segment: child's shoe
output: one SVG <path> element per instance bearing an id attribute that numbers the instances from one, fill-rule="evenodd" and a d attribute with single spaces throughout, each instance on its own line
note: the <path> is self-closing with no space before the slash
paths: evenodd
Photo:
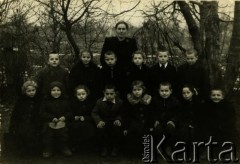
<path id="1" fill-rule="evenodd" d="M 67 157 L 72 156 L 72 152 L 67 148 L 66 148 L 62 150 L 62 153 L 65 154 L 63 155 Z"/>
<path id="2" fill-rule="evenodd" d="M 115 147 L 112 149 L 111 156 L 116 157 L 118 154 L 118 149 Z"/>
<path id="3" fill-rule="evenodd" d="M 108 152 L 107 153 L 107 148 L 105 146 L 103 149 L 102 147 L 101 154 L 99 154 L 103 157 L 106 157 Z"/>
<path id="4" fill-rule="evenodd" d="M 49 151 L 44 151 L 42 155 L 43 158 L 50 158 L 52 155 L 53 154 Z"/>

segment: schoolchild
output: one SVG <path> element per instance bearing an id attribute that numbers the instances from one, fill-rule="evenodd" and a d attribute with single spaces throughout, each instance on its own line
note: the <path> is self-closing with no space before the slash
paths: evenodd
<path id="1" fill-rule="evenodd" d="M 114 85 L 105 85 L 104 94 L 104 96 L 97 101 L 95 106 L 92 112 L 92 116 L 96 124 L 97 129 L 98 141 L 100 145 L 101 149 L 101 153 L 100 155 L 104 157 L 108 155 L 110 152 L 111 156 L 117 156 L 118 154 L 120 143 L 122 136 L 122 120 L 121 116 L 122 104 L 122 100 L 116 96 L 116 89 Z"/>
<path id="2" fill-rule="evenodd" d="M 21 154 L 26 154 L 24 153 L 30 154 L 37 151 L 34 150 L 39 150 L 39 143 L 38 145 L 40 130 L 41 132 L 39 121 L 39 115 L 38 117 L 40 101 L 39 100 L 36 96 L 37 89 L 37 85 L 35 81 L 27 80 L 22 86 L 22 94 L 18 101 L 16 102 L 11 116 L 9 132 L 12 134 L 16 137 L 17 147 L 17 151 Z"/>
<path id="3" fill-rule="evenodd" d="M 48 95 L 43 101 L 40 108 L 40 116 L 42 120 L 43 128 L 42 132 L 43 152 L 43 158 L 48 158 L 52 156 L 54 152 L 55 149 L 59 150 L 66 156 L 71 156 L 72 154 L 68 146 L 69 142 L 68 132 L 67 125 L 72 116 L 70 108 L 70 105 L 68 100 L 64 93 L 64 89 L 63 84 L 60 84 L 62 83 L 55 81 L 57 82 L 52 82 L 49 87 L 49 90 Z"/>
<path id="4" fill-rule="evenodd" d="M 151 69 L 151 77 L 152 85 L 151 89 L 153 94 L 158 94 L 157 91 L 159 87 L 159 84 L 163 82 L 169 82 L 172 86 L 174 93 L 176 93 L 177 85 L 177 74 L 176 69 L 169 61 L 169 53 L 167 49 L 162 49 L 157 51 L 157 57 L 158 61 Z"/>
<path id="5" fill-rule="evenodd" d="M 143 82 L 147 89 L 148 88 L 150 87 L 150 69 L 143 63 L 145 63 L 146 57 L 144 53 L 140 51 L 135 51 L 132 55 L 132 65 L 130 67 L 129 73 L 127 77 L 128 82 L 128 86 L 131 86 L 132 82 L 138 80 Z M 130 93 L 130 90 L 129 91 Z"/>
<path id="6" fill-rule="evenodd" d="M 198 57 L 197 51 L 193 49 L 191 49 L 186 51 L 186 63 L 178 67 L 178 81 L 180 89 L 185 84 L 190 84 L 194 86 L 196 88 L 198 96 L 203 100 L 207 98 L 209 93 L 209 78 L 207 72 L 201 63 L 199 62 Z M 181 96 L 181 92 L 180 90 L 180 94 Z"/>
<path id="7" fill-rule="evenodd" d="M 97 66 L 97 65 L 92 62 L 93 61 L 93 57 L 92 52 L 91 52 L 87 50 L 83 50 L 79 56 L 79 58 L 80 60 L 74 65 L 70 71 L 69 78 L 69 84 L 70 92 L 70 96 L 74 97 L 75 93 L 74 94 L 74 89 L 79 85 L 83 85 L 87 86 L 92 93 L 89 98 L 94 101 L 96 101 L 101 95 L 100 85 L 99 81 L 101 77 L 100 76 L 100 70 Z"/>
<path id="8" fill-rule="evenodd" d="M 166 149 L 170 150 L 174 146 L 176 139 L 176 129 L 177 119 L 179 114 L 180 104 L 178 100 L 172 95 L 172 88 L 170 83 L 168 82 L 163 82 L 159 84 L 158 95 L 157 95 L 153 98 L 154 114 L 154 123 L 153 127 L 155 136 L 157 141 L 163 137 L 164 134 L 167 139 L 168 137 L 168 141 L 166 145 Z"/>
<path id="9" fill-rule="evenodd" d="M 83 85 L 80 85 L 75 88 L 75 96 L 73 100 L 71 102 L 71 107 L 73 118 L 69 126 L 70 130 L 70 135 L 72 147 L 73 149 L 77 150 L 78 148 L 86 146 L 86 144 L 91 145 L 92 147 L 96 145 L 92 144 L 94 140 L 96 129 L 94 122 L 91 116 L 91 113 L 94 107 L 94 102 L 89 99 L 90 91 L 87 87 Z"/>
<path id="10" fill-rule="evenodd" d="M 39 87 L 39 92 L 40 96 L 42 99 L 46 96 L 47 96 L 50 83 L 56 81 L 57 81 L 61 82 L 64 86 L 66 89 L 68 86 L 68 78 L 69 74 L 67 70 L 61 66 L 60 65 L 60 58 L 58 53 L 50 53 L 48 56 L 48 64 L 38 72 L 36 77 L 36 81 Z"/>
<path id="11" fill-rule="evenodd" d="M 142 146 L 142 138 L 144 134 L 149 134 L 153 119 L 151 118 L 153 109 L 152 106 L 151 102 L 152 98 L 150 95 L 146 94 L 146 88 L 143 82 L 138 80 L 132 82 L 131 92 L 127 95 L 127 100 L 124 101 L 123 109 L 124 109 L 122 116 L 123 118 L 123 124 L 124 134 L 126 137 L 126 145 L 130 145 L 131 147 L 127 148 L 131 151 L 130 152 L 134 150 L 139 153 L 139 150 Z M 135 147 L 136 149 L 133 148 Z"/>
<path id="12" fill-rule="evenodd" d="M 104 53 L 104 60 L 106 64 L 104 65 L 103 66 L 101 70 L 102 80 L 102 87 L 104 90 L 104 86 L 108 84 L 114 84 L 119 93 L 118 94 L 119 97 L 122 98 L 126 95 L 126 76 L 124 70 L 118 65 L 117 64 L 117 59 L 118 61 L 116 54 L 112 51 L 108 51 Z"/>

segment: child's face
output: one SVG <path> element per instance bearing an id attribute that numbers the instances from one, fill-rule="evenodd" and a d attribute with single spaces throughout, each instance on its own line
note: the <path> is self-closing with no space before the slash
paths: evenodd
<path id="1" fill-rule="evenodd" d="M 35 96 L 36 92 L 36 88 L 33 86 L 27 86 L 26 91 L 26 95 L 29 97 L 33 98 Z"/>
<path id="2" fill-rule="evenodd" d="M 138 86 L 134 86 L 132 92 L 134 96 L 138 98 L 142 97 L 143 92 L 143 88 L 142 88 Z"/>
<path id="3" fill-rule="evenodd" d="M 187 62 L 190 66 L 191 65 L 195 64 L 198 59 L 196 55 L 197 54 L 192 53 L 191 54 L 187 54 L 186 57 Z"/>
<path id="4" fill-rule="evenodd" d="M 161 85 L 159 91 L 160 96 L 165 99 L 166 99 L 170 96 L 172 92 L 169 86 L 167 85 Z"/>
<path id="5" fill-rule="evenodd" d="M 212 90 L 211 93 L 210 98 L 214 103 L 218 103 L 224 99 L 224 98 L 223 94 L 221 90 Z"/>
<path id="6" fill-rule="evenodd" d="M 76 91 L 76 95 L 79 101 L 84 101 L 87 97 L 87 92 L 83 89 L 79 89 Z"/>
<path id="7" fill-rule="evenodd" d="M 59 98 L 61 95 L 61 89 L 58 87 L 56 86 L 52 88 L 51 91 L 51 96 L 54 98 Z"/>
<path id="8" fill-rule="evenodd" d="M 121 38 L 122 38 L 126 37 L 127 29 L 126 25 L 124 24 L 119 24 L 116 29 L 117 36 Z"/>
<path id="9" fill-rule="evenodd" d="M 114 54 L 110 55 L 105 55 L 105 61 L 108 66 L 114 66 L 115 65 L 117 60 Z"/>
<path id="10" fill-rule="evenodd" d="M 114 99 L 116 95 L 115 90 L 113 89 L 105 89 L 104 93 L 104 97 L 108 100 L 106 101 L 110 101 L 114 100 Z"/>
<path id="11" fill-rule="evenodd" d="M 138 66 L 141 66 L 142 65 L 144 60 L 141 54 L 134 54 L 133 59 L 133 63 Z"/>
<path id="12" fill-rule="evenodd" d="M 160 64 L 166 64 L 167 63 L 169 59 L 168 52 L 159 52 L 158 55 L 158 60 Z"/>
<path id="13" fill-rule="evenodd" d="M 84 65 L 88 65 L 89 64 L 91 60 L 91 56 L 89 52 L 83 52 L 81 56 L 80 57 L 81 60 Z"/>
<path id="14" fill-rule="evenodd" d="M 58 66 L 60 62 L 59 55 L 57 54 L 49 54 L 48 64 L 53 67 L 57 67 Z"/>
<path id="15" fill-rule="evenodd" d="M 192 100 L 193 92 L 187 87 L 186 87 L 182 89 L 182 95 L 185 100 Z"/>

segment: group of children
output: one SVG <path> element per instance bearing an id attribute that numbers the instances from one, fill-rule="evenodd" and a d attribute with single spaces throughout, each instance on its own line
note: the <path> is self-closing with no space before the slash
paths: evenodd
<path id="1" fill-rule="evenodd" d="M 105 63 L 102 68 L 97 67 L 92 61 L 93 57 L 90 51 L 82 51 L 79 62 L 72 67 L 70 73 L 59 65 L 59 54 L 49 54 L 48 62 L 48 66 L 42 69 L 38 74 L 35 81 L 26 81 L 22 87 L 22 91 L 23 95 L 17 103 L 13 111 L 11 121 L 10 131 L 16 134 L 21 144 L 25 145 L 23 149 L 31 151 L 42 144 L 43 157 L 48 158 L 53 155 L 54 149 L 58 148 L 65 156 L 72 156 L 72 150 L 77 149 L 84 142 L 90 141 L 95 146 L 99 148 L 101 156 L 105 156 L 109 154 L 116 157 L 121 146 L 122 150 L 126 151 L 122 145 L 131 146 L 141 151 L 142 141 L 143 134 L 153 134 L 158 141 L 164 134 L 170 138 L 169 147 L 177 140 L 189 142 L 196 140 L 207 140 L 209 136 L 213 136 L 219 141 L 223 141 L 232 137 L 234 130 L 234 109 L 224 98 L 224 91 L 220 88 L 213 88 L 209 90 L 206 72 L 197 61 L 197 53 L 193 50 L 186 52 L 186 59 L 187 63 L 181 66 L 177 69 L 169 63 L 169 55 L 167 50 L 160 50 L 157 55 L 158 59 L 158 63 L 150 69 L 144 65 L 145 55 L 139 51 L 134 52 L 132 56 L 132 64 L 126 72 L 116 65 L 117 58 L 113 51 L 105 51 L 104 58 Z"/>

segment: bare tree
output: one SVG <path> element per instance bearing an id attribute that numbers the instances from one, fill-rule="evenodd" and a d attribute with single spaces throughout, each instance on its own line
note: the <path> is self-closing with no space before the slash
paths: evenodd
<path id="1" fill-rule="evenodd" d="M 234 19 L 233 26 L 232 36 L 229 49 L 227 61 L 227 65 L 225 77 L 226 86 L 226 90 L 229 91 L 230 94 L 232 90 L 237 77 L 239 76 L 240 70 L 240 58 L 239 54 L 240 50 L 240 33 L 239 29 L 240 25 L 240 3 L 239 1 L 235 1 L 234 15 Z"/>
<path id="2" fill-rule="evenodd" d="M 79 46 L 77 44 L 72 32 L 73 28 L 75 24 L 84 20 L 89 16 L 93 17 L 97 17 L 102 16 L 107 14 L 108 15 L 115 16 L 115 17 L 124 13 L 130 11 L 136 7 L 140 2 L 139 0 L 132 8 L 122 11 L 119 13 L 111 13 L 106 10 L 104 10 L 104 6 L 107 6 L 112 3 L 112 0 L 108 1 L 90 0 L 80 0 L 82 1 L 74 0 L 61 0 L 57 1 L 49 0 L 50 1 L 44 0 L 35 0 L 38 2 L 42 5 L 48 7 L 60 17 L 60 19 L 56 19 L 56 23 L 57 22 L 60 24 L 61 28 L 65 33 L 67 37 L 69 42 L 74 50 L 75 56 L 77 58 L 79 54 L 80 50 Z M 47 2 L 52 1 L 56 4 L 54 8 Z"/>

